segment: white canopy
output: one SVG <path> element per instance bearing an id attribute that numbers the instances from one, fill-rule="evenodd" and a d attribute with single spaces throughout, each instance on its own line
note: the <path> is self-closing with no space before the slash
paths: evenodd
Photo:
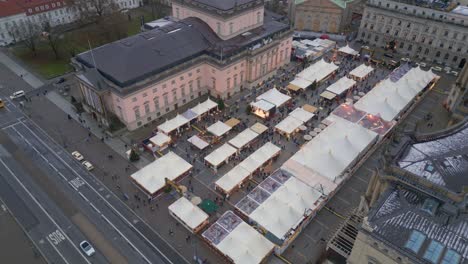
<path id="1" fill-rule="evenodd" d="M 177 116 L 172 119 L 168 120 L 162 124 L 158 126 L 158 130 L 166 134 L 168 134 L 173 131 L 186 124 L 190 121 L 186 119 L 186 118 L 179 114 Z"/>
<path id="2" fill-rule="evenodd" d="M 227 143 L 223 144 L 223 145 L 212 152 L 204 158 L 205 160 L 216 168 L 230 157 L 235 154 L 237 150 L 233 147 L 231 146 Z"/>
<path id="3" fill-rule="evenodd" d="M 253 102 L 252 101 L 251 106 L 262 110 L 266 112 L 267 112 L 274 108 L 275 106 L 275 105 L 265 100 L 259 100 L 255 102 Z"/>
<path id="4" fill-rule="evenodd" d="M 298 87 L 302 89 L 305 89 L 311 85 L 312 85 L 312 82 L 301 78 L 299 77 L 297 77 L 292 81 L 289 83 L 291 84 Z"/>
<path id="5" fill-rule="evenodd" d="M 201 150 L 209 146 L 209 143 L 208 143 L 196 135 L 193 136 L 187 140 L 194 145 L 199 149 Z"/>
<path id="6" fill-rule="evenodd" d="M 238 165 L 232 169 L 215 182 L 216 185 L 226 193 L 230 193 L 233 189 L 241 183 L 248 177 L 250 176 L 250 172 L 248 171 L 244 168 Z"/>
<path id="7" fill-rule="evenodd" d="M 273 104 L 277 107 L 280 107 L 285 103 L 291 99 L 291 97 L 280 92 L 275 88 L 273 88 L 269 90 L 256 98 L 257 101 L 264 100 Z"/>
<path id="8" fill-rule="evenodd" d="M 359 79 L 365 78 L 368 75 L 374 70 L 374 68 L 370 66 L 364 65 L 366 64 L 361 64 L 361 65 L 352 70 L 349 74 L 352 76 L 354 76 Z"/>
<path id="9" fill-rule="evenodd" d="M 307 122 L 314 117 L 314 114 L 310 112 L 305 110 L 302 107 L 298 107 L 290 113 L 289 112 L 289 116 L 291 116 L 305 123 Z"/>
<path id="10" fill-rule="evenodd" d="M 250 129 L 257 133 L 257 134 L 261 134 L 268 130 L 268 127 L 258 122 L 255 123 L 255 124 L 250 127 Z"/>
<path id="11" fill-rule="evenodd" d="M 338 51 L 344 53 L 351 55 L 357 55 L 359 52 L 353 49 L 347 44 L 346 46 L 340 48 Z"/>
<path id="12" fill-rule="evenodd" d="M 138 171 L 132 174 L 131 177 L 140 187 L 150 194 L 154 194 L 160 190 L 165 186 L 165 177 L 173 181 L 191 169 L 192 165 L 187 162 L 176 154 L 172 152 L 168 152 L 167 154 L 149 164 Z"/>
<path id="13" fill-rule="evenodd" d="M 331 100 L 335 98 L 336 96 L 336 94 L 326 90 L 320 94 L 320 97 L 322 97 L 328 100 Z"/>
<path id="14" fill-rule="evenodd" d="M 338 68 L 339 67 L 332 63 L 328 63 L 324 60 L 322 59 L 300 72 L 300 73 L 296 76 L 311 82 L 317 81 L 315 82 L 319 82 L 321 81 L 334 72 L 338 69 Z"/>
<path id="15" fill-rule="evenodd" d="M 235 137 L 230 140 L 229 139 L 229 144 L 230 144 L 238 149 L 240 149 L 244 147 L 244 146 L 248 144 L 256 138 L 259 134 L 255 132 L 249 128 L 246 129 L 240 133 Z"/>
<path id="16" fill-rule="evenodd" d="M 205 102 L 199 104 L 192 108 L 190 109 L 199 116 L 217 107 L 217 104 L 208 98 Z"/>
<path id="17" fill-rule="evenodd" d="M 165 134 L 161 132 L 158 132 L 157 134 L 149 139 L 151 143 L 155 145 L 156 146 L 161 147 L 167 144 L 171 141 L 171 138 Z"/>
<path id="18" fill-rule="evenodd" d="M 340 79 L 328 87 L 327 88 L 326 90 L 335 94 L 340 95 L 342 94 L 352 87 L 356 84 L 356 81 L 345 76 L 345 77 L 340 78 Z"/>
<path id="19" fill-rule="evenodd" d="M 278 155 L 281 150 L 281 148 L 277 147 L 277 146 L 270 142 L 266 142 L 262 147 L 258 149 L 248 157 L 241 162 L 238 166 L 242 167 L 251 173 L 255 172 L 255 171 L 261 167 L 268 161 L 277 155 Z"/>
<path id="20" fill-rule="evenodd" d="M 297 119 L 292 116 L 288 116 L 275 126 L 275 129 L 279 130 L 287 134 L 291 134 L 292 133 L 302 125 L 303 125 L 303 122 L 301 120 Z"/>
<path id="21" fill-rule="evenodd" d="M 232 129 L 232 127 L 227 125 L 224 123 L 220 121 L 217 121 L 217 122 L 213 124 L 207 128 L 207 131 L 214 135 L 218 137 L 222 136 L 226 133 Z"/>
<path id="22" fill-rule="evenodd" d="M 176 216 L 178 220 L 180 220 L 187 226 L 191 229 L 194 230 L 206 221 L 210 217 L 205 212 L 198 207 L 194 205 L 185 197 L 182 197 L 173 203 L 168 207 L 169 212 Z"/>

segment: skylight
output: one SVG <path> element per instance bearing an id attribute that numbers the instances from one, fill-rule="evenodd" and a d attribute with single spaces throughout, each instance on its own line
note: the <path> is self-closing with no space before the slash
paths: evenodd
<path id="1" fill-rule="evenodd" d="M 431 241 L 431 242 L 425 252 L 423 258 L 433 263 L 438 263 L 440 256 L 444 247 L 441 243 L 435 241 Z"/>
<path id="2" fill-rule="evenodd" d="M 414 253 L 418 253 L 426 237 L 426 236 L 421 233 L 421 232 L 413 230 L 408 240 L 405 245 L 406 248 L 414 252 Z"/>
<path id="3" fill-rule="evenodd" d="M 448 249 L 445 254 L 441 262 L 441 264 L 457 264 L 459 263 L 461 258 L 460 254 L 459 254 L 453 250 L 452 249 Z"/>

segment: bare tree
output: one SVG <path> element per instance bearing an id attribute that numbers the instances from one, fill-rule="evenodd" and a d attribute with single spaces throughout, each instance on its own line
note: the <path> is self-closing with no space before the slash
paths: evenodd
<path id="1" fill-rule="evenodd" d="M 23 42 L 30 50 L 33 54 L 35 56 L 37 55 L 37 51 L 36 47 L 38 39 L 39 33 L 40 35 L 41 30 L 40 26 L 28 20 L 23 23 L 24 24 L 18 25 L 20 26 L 16 25 L 13 29 L 13 34 L 15 34 L 16 38 L 17 39 L 23 41 Z"/>
<path id="2" fill-rule="evenodd" d="M 45 39 L 52 50 L 54 54 L 56 59 L 60 59 L 59 49 L 58 51 L 60 40 L 59 41 L 60 35 L 60 33 L 53 30 L 51 27 L 49 22 L 46 22 L 44 26 L 43 31 L 41 35 Z"/>
<path id="3" fill-rule="evenodd" d="M 110 13 L 112 13 L 118 10 L 118 7 L 113 0 L 74 0 L 73 5 L 77 6 L 79 8 L 81 17 L 84 18 L 92 18 L 97 17 L 98 19 L 104 15 Z"/>

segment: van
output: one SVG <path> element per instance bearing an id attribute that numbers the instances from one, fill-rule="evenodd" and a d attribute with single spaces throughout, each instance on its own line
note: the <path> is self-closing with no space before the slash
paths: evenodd
<path id="1" fill-rule="evenodd" d="M 17 91 L 13 93 L 10 97 L 12 100 L 15 99 L 20 98 L 24 96 L 25 96 L 25 92 L 22 90 L 18 91 Z"/>

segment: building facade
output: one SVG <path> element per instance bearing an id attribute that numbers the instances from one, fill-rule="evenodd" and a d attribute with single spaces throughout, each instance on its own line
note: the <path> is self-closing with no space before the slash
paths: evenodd
<path id="1" fill-rule="evenodd" d="M 33 25 L 37 27 L 42 27 L 47 23 L 53 27 L 74 22 L 80 19 L 80 15 L 79 8 L 70 1 L 66 0 L 43 0 L 37 1 L 15 0 L 0 1 L 0 46 L 4 46 L 21 41 L 24 36 L 23 31 L 27 30 L 28 26 Z M 142 4 L 141 0 L 113 0 L 119 10 L 135 8 Z"/>
<path id="2" fill-rule="evenodd" d="M 359 1 L 333 0 L 306 0 L 299 4 L 296 4 L 294 22 L 295 20 L 295 28 L 300 31 L 308 31 L 334 33 L 341 33 L 346 27 L 350 25 L 352 17 L 352 7 Z"/>
<path id="3" fill-rule="evenodd" d="M 393 49 L 397 52 L 413 59 L 436 63 L 454 68 L 461 69 L 466 62 L 468 49 L 467 43 L 468 39 L 468 16 L 464 14 L 451 11 L 454 6 L 450 5 L 442 11 L 431 8 L 408 4 L 401 2 L 382 0 L 368 0 L 363 15 L 358 35 L 358 39 L 380 48 Z"/>
<path id="4" fill-rule="evenodd" d="M 468 86 L 468 64 L 465 64 L 464 68 L 463 68 L 452 87 L 445 103 L 445 107 L 449 110 L 452 115 L 451 122 L 458 122 L 464 119 L 468 114 L 468 92 L 467 94 Z"/>
<path id="5" fill-rule="evenodd" d="M 151 122 L 189 102 L 208 93 L 216 97 L 226 98 L 245 88 L 257 83 L 274 74 L 279 67 L 289 63 L 292 43 L 292 31 L 288 25 L 268 18 L 263 11 L 263 1 L 254 0 L 244 1 L 244 5 L 238 5 L 236 1 L 220 1 L 218 6 L 206 6 L 206 0 L 188 1 L 193 4 L 186 4 L 182 1 L 177 0 L 172 2 L 172 9 L 179 20 L 163 27 L 139 34 L 78 55 L 73 61 L 80 70 L 76 75 L 84 98 L 83 103 L 89 112 L 105 125 L 109 125 L 109 115 L 116 116 L 130 131 Z"/>

